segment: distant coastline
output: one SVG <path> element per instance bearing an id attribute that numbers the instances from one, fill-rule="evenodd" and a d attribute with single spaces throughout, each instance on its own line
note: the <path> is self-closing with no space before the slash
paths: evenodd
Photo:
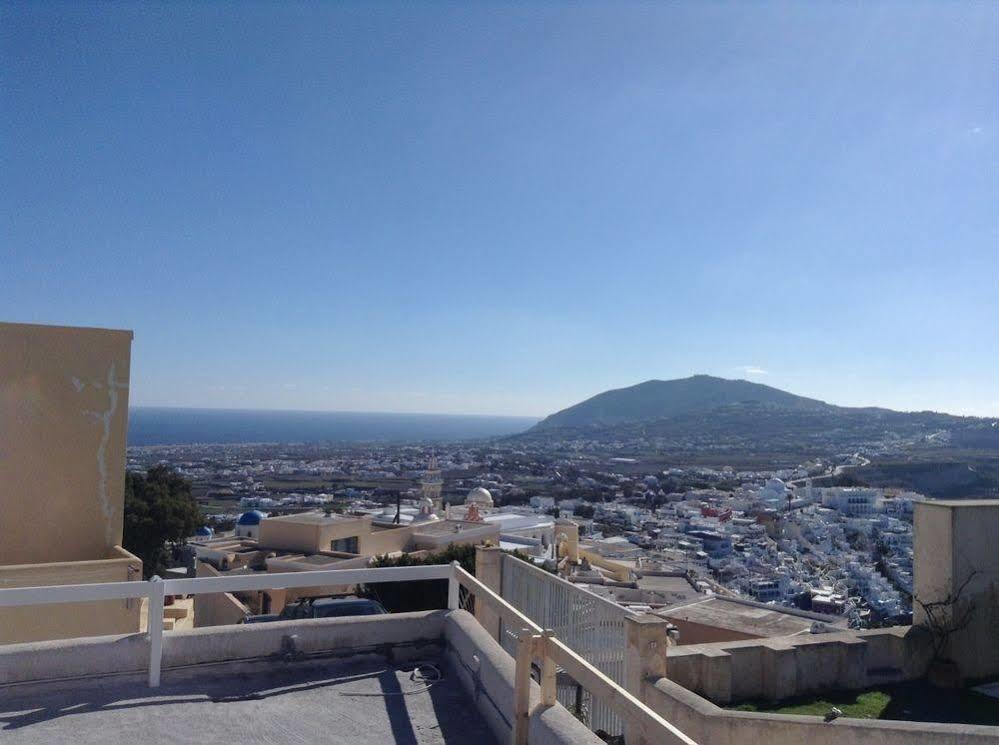
<path id="1" fill-rule="evenodd" d="M 494 416 L 341 412 L 208 409 L 161 407 L 132 407 L 129 412 L 128 444 L 132 446 L 171 445 L 202 443 L 237 444 L 268 442 L 279 443 L 319 443 L 442 441 L 471 440 L 515 434 L 526 430 L 538 422 L 538 418 Z"/>

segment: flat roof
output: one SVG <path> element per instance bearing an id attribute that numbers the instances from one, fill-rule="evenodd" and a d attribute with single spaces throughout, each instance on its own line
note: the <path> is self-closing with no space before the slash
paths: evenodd
<path id="1" fill-rule="evenodd" d="M 845 619 L 833 617 L 823 617 L 816 614 L 816 618 L 798 615 L 778 607 L 744 603 L 715 595 L 683 605 L 660 611 L 659 615 L 668 618 L 687 621 L 762 637 L 785 636 L 809 632 L 813 623 L 820 618 L 828 618 L 822 621 L 827 624 L 845 623 Z"/>
<path id="2" fill-rule="evenodd" d="M 644 575 L 637 580 L 638 589 L 658 594 L 659 598 L 650 602 L 662 602 L 672 606 L 689 603 L 699 598 L 704 598 L 703 593 L 698 593 L 684 577 Z"/>
<path id="3" fill-rule="evenodd" d="M 457 534 L 478 529 L 493 530 L 498 530 L 498 525 L 482 522 L 451 520 L 437 521 L 417 524 L 414 529 L 414 535 L 439 534 Z"/>
<path id="4" fill-rule="evenodd" d="M 234 664 L 183 674 L 173 670 L 159 689 L 149 689 L 127 677 L 74 681 L 73 685 L 43 684 L 11 687 L 0 695 L 0 728 L 5 740 L 32 745 L 71 742 L 80 745 L 104 745 L 138 740 L 166 744 L 251 742 L 361 744 L 407 743 L 411 745 L 496 745 L 496 739 L 448 665 L 438 656 L 422 671 L 433 678 L 437 669 L 444 675 L 427 689 L 427 680 L 411 677 L 412 665 L 391 666 L 382 661 L 361 660 Z"/>
<path id="5" fill-rule="evenodd" d="M 321 512 L 309 512 L 266 518 L 271 521 L 278 521 L 302 524 L 313 524 L 324 525 L 347 522 L 360 521 L 364 520 L 370 516 L 363 517 L 333 513 L 327 515 Z"/>
<path id="6" fill-rule="evenodd" d="M 68 332 L 75 333 L 89 333 L 93 332 L 126 335 L 130 338 L 134 338 L 134 331 L 127 329 L 81 326 L 72 326 L 52 324 L 25 323 L 0 321 L 0 329 L 7 329 L 46 333 L 64 333 Z"/>
<path id="7" fill-rule="evenodd" d="M 554 526 L 554 519 L 550 516 L 540 516 L 522 515 L 514 513 L 495 513 L 484 516 L 484 521 L 488 524 L 495 524 L 502 528 L 513 530 L 533 528 L 550 527 Z"/>
<path id="8" fill-rule="evenodd" d="M 293 562 L 320 566 L 325 565 L 338 563 L 347 560 L 345 557 L 338 557 L 321 554 L 313 554 L 311 555 L 292 555 L 287 557 L 278 555 L 274 557 L 277 560 L 293 561 Z"/>
<path id="9" fill-rule="evenodd" d="M 951 499 L 947 500 L 939 499 L 928 499 L 918 500 L 918 504 L 951 508 L 956 507 L 999 507 L 999 498 L 980 498 L 978 499 Z"/>

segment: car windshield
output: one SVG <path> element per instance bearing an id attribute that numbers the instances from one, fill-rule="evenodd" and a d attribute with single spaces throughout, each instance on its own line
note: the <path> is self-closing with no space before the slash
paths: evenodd
<path id="1" fill-rule="evenodd" d="M 377 615 L 386 612 L 380 605 L 371 601 L 357 600 L 331 600 L 312 603 L 298 603 L 284 607 L 280 617 L 284 619 L 322 618 L 370 615 Z"/>

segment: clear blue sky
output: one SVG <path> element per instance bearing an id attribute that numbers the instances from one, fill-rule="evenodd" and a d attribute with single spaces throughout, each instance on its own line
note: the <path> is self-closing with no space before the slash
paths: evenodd
<path id="1" fill-rule="evenodd" d="M 997 415 L 999 405 L 999 3 L 602 4 L 338 3 L 19 4 L 0 5 L 0 320 L 134 328 L 132 404 L 544 415 L 603 389 L 700 372 L 752 379 L 833 402 Z"/>

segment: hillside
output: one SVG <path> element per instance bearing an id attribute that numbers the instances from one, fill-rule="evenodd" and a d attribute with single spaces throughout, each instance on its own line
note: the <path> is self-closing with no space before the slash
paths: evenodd
<path id="1" fill-rule="evenodd" d="M 518 438 L 540 442 L 575 441 L 612 445 L 615 449 L 639 452 L 705 454 L 782 455 L 792 459 L 861 450 L 870 453 L 907 452 L 945 447 L 993 451 L 999 448 L 999 428 L 993 420 L 928 412 L 899 412 L 881 408 L 857 408 L 837 406 L 752 382 L 700 375 L 672 381 L 653 380 L 626 388 L 607 391 L 547 417 Z"/>
<path id="2" fill-rule="evenodd" d="M 569 427 L 594 427 L 646 421 L 688 414 L 705 413 L 727 405 L 740 404 L 762 405 L 792 411 L 829 411 L 837 408 L 818 400 L 802 397 L 768 386 L 743 380 L 730 380 L 704 375 L 696 375 L 688 378 L 667 381 L 651 380 L 630 387 L 606 391 L 545 418 L 536 426 L 535 430 Z"/>

